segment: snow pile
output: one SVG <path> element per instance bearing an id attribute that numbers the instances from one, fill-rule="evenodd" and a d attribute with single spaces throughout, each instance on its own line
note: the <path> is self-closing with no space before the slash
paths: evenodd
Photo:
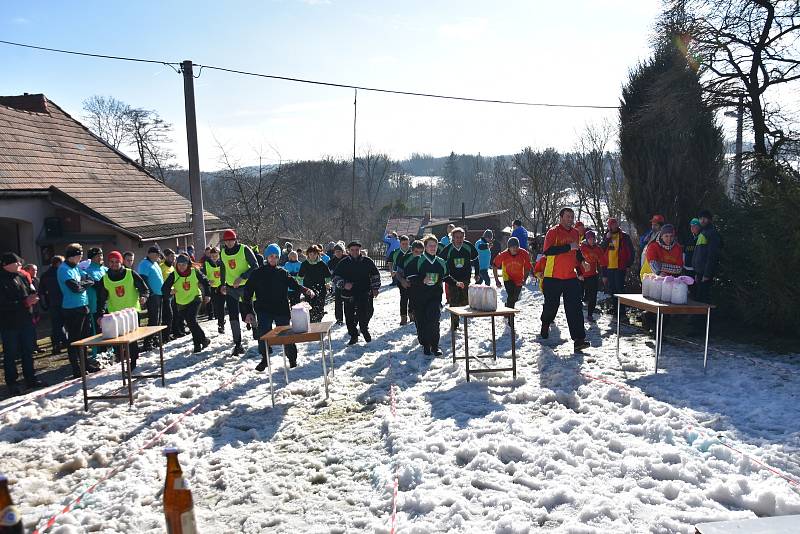
<path id="1" fill-rule="evenodd" d="M 58 518 L 54 532 L 163 532 L 161 495 L 165 467 L 159 449 L 168 444 L 182 448 L 181 462 L 192 485 L 198 522 L 205 532 L 390 532 L 395 477 L 398 532 L 475 532 L 522 533 L 545 529 L 574 533 L 633 532 L 691 532 L 697 522 L 800 513 L 800 494 L 787 482 L 729 447 L 800 480 L 800 367 L 788 359 L 769 358 L 750 347 L 721 347 L 727 354 L 711 353 L 708 374 L 702 374 L 702 348 L 665 343 L 660 374 L 654 376 L 652 350 L 642 335 L 626 335 L 619 358 L 615 356 L 614 326 L 605 315 L 587 330 L 593 346 L 582 355 L 573 354 L 562 314 L 545 344 L 535 341 L 542 295 L 524 289 L 518 318 L 518 379 L 507 373 L 491 373 L 466 383 L 462 361 L 451 363 L 449 321 L 442 321 L 443 358 L 426 358 L 417 347 L 413 325 L 399 327 L 397 289 L 385 288 L 376 302 L 372 343 L 345 348 L 343 327 L 334 328 L 335 373 L 329 402 L 323 402 L 322 369 L 317 345 L 300 346 L 300 366 L 290 371 L 291 384 L 285 386 L 282 365 L 274 365 L 278 405 L 272 409 L 266 375 L 253 370 L 258 358 L 253 349 L 237 360 L 227 356 L 232 343 L 228 335 L 215 336 L 209 349 L 192 355 L 190 337 L 167 344 L 167 388 L 151 380 L 138 382 L 134 408 L 124 403 L 94 402 L 84 414 L 79 384 L 0 415 L 0 456 L 29 528 L 42 523 L 85 489 L 128 460 L 130 464 L 85 497 L 76 509 Z M 470 322 L 470 349 L 476 353 L 492 350 L 488 318 Z M 117 369 L 91 379 L 93 394 L 122 387 Z M 510 341 L 508 327 L 498 320 L 498 351 L 508 359 Z M 196 408 L 145 451 L 138 449 L 197 404 Z M 155 368 L 157 353 L 141 357 L 142 371 Z M 393 383 L 397 412 L 391 416 L 389 386 Z M 463 333 L 458 331 L 457 352 L 463 349 Z M 0 405 L 0 410 L 20 400 L 14 398 Z"/>

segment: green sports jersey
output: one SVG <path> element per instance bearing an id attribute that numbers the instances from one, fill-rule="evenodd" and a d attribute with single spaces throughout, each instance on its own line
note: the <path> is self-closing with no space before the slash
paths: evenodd
<path id="1" fill-rule="evenodd" d="M 477 261 L 478 257 L 477 250 L 473 244 L 465 240 L 460 247 L 456 247 L 453 243 L 448 244 L 438 255 L 446 261 L 448 270 L 451 276 L 458 281 L 467 282 L 471 279 L 473 265 Z"/>

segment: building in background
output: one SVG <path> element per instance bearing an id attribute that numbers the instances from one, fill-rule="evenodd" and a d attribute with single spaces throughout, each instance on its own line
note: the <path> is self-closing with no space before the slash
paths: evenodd
<path id="1" fill-rule="evenodd" d="M 85 246 L 99 246 L 106 250 L 133 250 L 140 258 L 155 242 L 163 248 L 184 247 L 192 242 L 191 202 L 155 178 L 135 162 L 103 141 L 42 94 L 27 94 L 18 96 L 0 96 L 0 251 L 14 251 L 31 263 L 46 264 L 54 254 L 61 254 L 66 243 L 77 242 Z M 225 225 L 216 215 L 205 212 L 208 245 L 216 244 Z"/>

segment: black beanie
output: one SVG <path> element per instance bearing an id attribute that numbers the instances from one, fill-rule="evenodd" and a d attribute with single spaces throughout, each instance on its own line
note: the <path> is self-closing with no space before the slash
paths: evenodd
<path id="1" fill-rule="evenodd" d="M 83 255 L 83 251 L 81 247 L 79 246 L 68 246 L 65 251 L 64 258 L 68 258 L 80 255 L 81 256 Z"/>

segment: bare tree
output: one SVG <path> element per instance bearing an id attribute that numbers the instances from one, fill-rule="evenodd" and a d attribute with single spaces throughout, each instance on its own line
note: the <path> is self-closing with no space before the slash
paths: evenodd
<path id="1" fill-rule="evenodd" d="M 535 151 L 530 147 L 526 147 L 521 152 L 514 155 L 513 160 L 515 165 L 520 171 L 522 180 L 518 187 L 525 193 L 521 197 L 527 201 L 523 205 L 525 218 L 531 221 L 534 232 L 543 233 L 555 220 L 557 213 L 565 199 L 567 191 L 567 181 L 564 162 L 562 157 L 555 149 L 549 148 L 543 151 Z"/>
<path id="2" fill-rule="evenodd" d="M 714 105 L 720 107 L 736 107 L 741 97 L 747 112 L 747 120 L 753 131 L 753 157 L 757 174 L 768 179 L 775 179 L 776 173 L 772 172 L 772 164 L 781 160 L 787 154 L 796 153 L 800 140 L 796 119 L 780 100 L 779 94 L 797 93 L 800 76 L 800 49 L 797 42 L 800 37 L 800 3 L 796 0 L 669 0 L 660 24 L 689 30 L 684 43 L 697 61 L 706 91 Z"/>
<path id="3" fill-rule="evenodd" d="M 244 167 L 232 157 L 218 140 L 217 145 L 220 152 L 219 160 L 222 168 L 216 175 L 221 184 L 223 219 L 236 229 L 243 241 L 254 243 L 262 243 L 273 237 L 279 225 L 280 209 L 286 193 L 285 186 L 284 171 L 280 163 L 274 168 L 266 169 L 263 163 L 263 158 L 259 156 L 259 165 L 255 167 Z"/>
<path id="4" fill-rule="evenodd" d="M 93 95 L 83 101 L 82 106 L 85 113 L 84 120 L 88 123 L 89 129 L 111 146 L 118 150 L 129 142 L 130 136 L 128 125 L 128 115 L 130 108 L 127 104 L 110 96 Z"/>
<path id="5" fill-rule="evenodd" d="M 605 233 L 605 220 L 609 215 L 618 216 L 625 210 L 625 194 L 623 186 L 619 155 L 610 151 L 609 146 L 617 134 L 613 126 L 608 121 L 598 125 L 587 125 L 579 138 L 574 154 L 568 157 L 566 163 L 571 185 L 579 201 L 579 208 L 589 216 L 593 227 L 603 234 Z"/>
<path id="6" fill-rule="evenodd" d="M 128 108 L 126 115 L 127 119 L 127 127 L 131 143 L 137 152 L 139 164 L 147 169 L 163 182 L 165 177 L 165 172 L 171 165 L 176 155 L 167 147 L 171 140 L 172 125 L 162 119 L 156 111 L 137 108 Z"/>

